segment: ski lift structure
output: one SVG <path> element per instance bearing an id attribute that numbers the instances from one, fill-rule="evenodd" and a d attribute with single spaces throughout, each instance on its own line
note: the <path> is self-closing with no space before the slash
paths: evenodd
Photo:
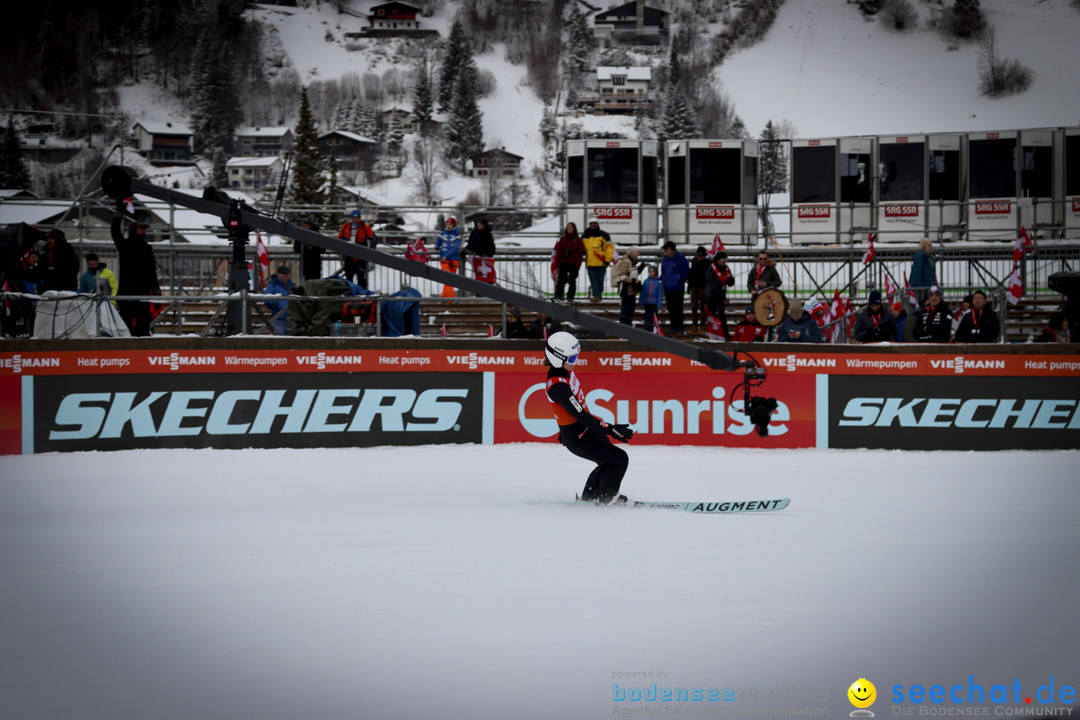
<path id="1" fill-rule="evenodd" d="M 759 144 L 755 140 L 695 140 L 667 141 L 665 145 L 664 228 L 666 238 L 678 244 L 695 245 L 708 245 L 717 233 L 726 238 L 738 238 L 738 244 L 751 244 L 758 234 L 757 197 Z"/>
<path id="2" fill-rule="evenodd" d="M 651 245 L 656 243 L 659 229 L 658 178 L 658 143 L 654 141 L 589 139 L 568 141 L 566 145 L 567 163 L 567 220 L 575 223 L 580 233 L 584 231 L 589 216 L 595 214 L 603 230 L 610 234 L 613 242 L 624 245 Z"/>

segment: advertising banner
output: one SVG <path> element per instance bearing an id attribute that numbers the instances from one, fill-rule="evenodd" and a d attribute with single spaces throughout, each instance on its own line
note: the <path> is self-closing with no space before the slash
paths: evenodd
<path id="1" fill-rule="evenodd" d="M 359 374 L 294 374 L 262 373 L 243 375 L 193 374 L 170 377 L 159 374 L 103 376 L 90 383 L 78 376 L 41 376 L 30 384 L 33 415 L 32 449 L 23 448 L 23 452 L 126 449 L 152 447 L 359 447 L 388 444 L 478 443 L 483 440 L 483 375 L 472 373 L 407 374 L 374 372 Z"/>
<path id="2" fill-rule="evenodd" d="M 847 448 L 958 449 L 962 450 L 1075 448 L 1080 446 L 1080 380 L 1073 378 L 924 377 L 899 380 L 862 376 L 837 376 L 828 379 L 828 447 Z"/>

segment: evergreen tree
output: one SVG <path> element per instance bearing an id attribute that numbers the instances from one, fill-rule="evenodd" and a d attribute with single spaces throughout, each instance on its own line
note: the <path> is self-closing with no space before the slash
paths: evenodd
<path id="1" fill-rule="evenodd" d="M 432 120 L 433 105 L 432 88 L 428 70 L 426 63 L 422 63 L 419 69 L 418 78 L 413 93 L 413 114 L 416 122 L 421 123 Z"/>
<path id="2" fill-rule="evenodd" d="M 21 146 L 17 132 L 14 127 L 13 122 L 9 119 L 0 148 L 0 188 L 9 189 L 30 189 L 31 182 L 30 174 L 23 157 Z"/>
<path id="3" fill-rule="evenodd" d="M 460 73 L 452 95 L 453 101 L 446 126 L 447 152 L 449 158 L 458 162 L 464 173 L 466 160 L 483 150 L 483 138 L 482 115 L 478 107 L 472 74 L 467 64 Z"/>
<path id="4" fill-rule="evenodd" d="M 730 136 L 737 139 L 748 139 L 751 137 L 745 124 L 740 117 L 736 117 L 730 128 Z"/>
<path id="5" fill-rule="evenodd" d="M 306 89 L 301 92 L 301 100 L 298 123 L 294 129 L 292 176 L 289 194 L 290 203 L 298 205 L 318 205 L 324 202 L 322 174 L 318 141 L 318 129 L 311 111 Z"/>
<path id="6" fill-rule="evenodd" d="M 386 142 L 388 151 L 396 155 L 400 150 L 405 137 L 404 128 L 399 116 L 396 112 L 392 117 L 388 131 L 386 135 Z"/>
<path id="7" fill-rule="evenodd" d="M 696 122 L 681 83 L 676 83 L 669 88 L 667 99 L 664 105 L 664 110 L 658 135 L 658 139 L 662 141 L 671 140 L 682 140 L 696 137 L 699 133 Z"/>
<path id="8" fill-rule="evenodd" d="M 380 130 L 378 113 L 375 107 L 370 105 L 358 105 L 358 110 L 356 114 L 356 120 L 354 132 L 377 142 L 381 140 L 381 130 Z"/>
<path id="9" fill-rule="evenodd" d="M 230 45 L 214 32 L 199 37 L 192 60 L 193 85 L 192 130 L 192 143 L 195 154 L 209 155 L 216 148 L 220 147 L 227 153 L 231 153 L 236 128 L 240 120 L 239 93 L 235 75 L 235 57 Z"/>
<path id="10" fill-rule="evenodd" d="M 542 135 L 545 144 L 549 142 L 557 130 L 557 122 L 553 110 L 549 104 L 545 104 L 540 123 L 539 129 Z"/>
<path id="11" fill-rule="evenodd" d="M 758 175 L 759 193 L 764 194 L 781 193 L 787 191 L 788 175 L 787 161 L 779 131 L 770 119 L 766 125 L 760 136 L 758 167 Z"/>
<path id="12" fill-rule="evenodd" d="M 324 202 L 329 205 L 337 204 L 340 192 L 336 157 L 332 154 L 324 157 L 324 165 L 327 169 L 327 180 L 324 193 Z M 334 220 L 334 213 L 329 211 L 321 215 L 322 225 L 330 225 Z"/>
<path id="13" fill-rule="evenodd" d="M 648 119 L 648 115 L 643 102 L 639 102 L 634 114 L 634 129 L 637 134 L 639 139 L 646 139 L 650 129 Z"/>
<path id="14" fill-rule="evenodd" d="M 595 38 L 589 28 L 586 16 L 581 10 L 578 3 L 574 2 L 571 6 L 571 11 L 567 22 L 568 26 L 568 44 L 566 58 L 566 65 L 569 72 L 575 75 L 582 75 L 588 72 L 591 68 L 592 49 L 595 43 Z"/>
<path id="15" fill-rule="evenodd" d="M 438 93 L 439 112 L 446 112 L 450 110 L 453 102 L 453 97 L 463 61 L 466 56 L 470 56 L 467 36 L 460 21 L 455 21 L 450 32 L 440 73 Z"/>
<path id="16" fill-rule="evenodd" d="M 214 186 L 221 188 L 229 188 L 229 180 L 227 166 L 228 156 L 225 150 L 220 146 L 216 146 L 208 150 L 208 153 L 212 159 L 212 166 L 211 181 Z"/>

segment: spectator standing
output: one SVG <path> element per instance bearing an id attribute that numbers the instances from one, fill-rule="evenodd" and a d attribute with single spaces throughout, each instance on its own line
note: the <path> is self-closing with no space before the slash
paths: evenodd
<path id="1" fill-rule="evenodd" d="M 640 253 L 636 247 L 631 247 L 626 253 L 621 256 L 612 269 L 611 285 L 618 289 L 620 300 L 620 311 L 619 322 L 625 325 L 632 325 L 636 302 L 637 294 L 640 290 L 641 284 L 638 279 L 641 268 L 636 265 Z"/>
<path id="2" fill-rule="evenodd" d="M 670 328 L 673 333 L 684 333 L 684 306 L 685 286 L 689 276 L 689 261 L 678 251 L 674 242 L 668 240 L 663 246 L 664 256 L 661 263 L 661 276 L 665 299 L 667 303 Z"/>
<path id="3" fill-rule="evenodd" d="M 117 200 L 117 208 L 111 223 L 111 235 L 118 252 L 119 296 L 161 295 L 157 272 L 156 261 L 153 250 L 147 239 L 148 223 L 135 223 L 126 236 L 121 231 L 121 225 L 124 200 Z M 143 337 L 151 335 L 151 309 L 147 301 L 127 300 L 117 302 L 118 312 L 134 337 Z"/>
<path id="4" fill-rule="evenodd" d="M 913 339 L 917 342 L 948 343 L 950 339 L 951 327 L 951 317 L 948 306 L 943 300 L 942 293 L 939 287 L 935 285 L 930 288 L 926 305 L 918 310 L 913 331 Z"/>
<path id="5" fill-rule="evenodd" d="M 288 296 L 296 284 L 291 280 L 289 267 L 281 264 L 277 269 L 276 273 L 272 274 L 265 288 L 265 294 Z M 272 320 L 274 331 L 277 335 L 287 335 L 288 316 L 287 309 L 288 301 L 267 300 L 263 302 L 272 315 L 276 315 L 283 310 L 287 311 Z"/>
<path id="6" fill-rule="evenodd" d="M 770 288 L 779 288 L 783 282 L 767 251 L 763 250 L 758 253 L 756 264 L 749 272 L 747 285 L 752 298 L 764 290 Z"/>
<path id="7" fill-rule="evenodd" d="M 69 291 L 77 290 L 79 279 L 79 260 L 74 248 L 69 244 L 63 231 L 56 229 L 49 231 L 46 237 L 46 246 L 41 254 L 40 261 L 44 290 Z"/>
<path id="8" fill-rule="evenodd" d="M 1000 321 L 994 310 L 988 303 L 985 293 L 981 290 L 977 290 L 972 295 L 972 307 L 961 319 L 955 333 L 955 341 L 969 343 L 993 343 L 998 341 L 1001 331 Z"/>
<path id="9" fill-rule="evenodd" d="M 106 263 L 100 262 L 97 253 L 90 252 L 85 255 L 87 269 L 79 278 L 78 292 L 88 294 L 100 294 L 107 297 L 116 295 L 118 290 L 118 282 L 114 273 L 106 267 Z"/>
<path id="10" fill-rule="evenodd" d="M 820 327 L 815 319 L 808 313 L 804 312 L 804 304 L 802 300 L 795 299 L 790 302 L 788 317 L 780 324 L 776 339 L 779 342 L 818 343 L 824 342 Z"/>
<path id="11" fill-rule="evenodd" d="M 767 328 L 757 321 L 755 312 L 753 306 L 748 306 L 745 311 L 743 319 L 738 322 L 735 327 L 733 340 L 736 342 L 750 342 L 763 341 L 767 334 Z"/>
<path id="12" fill-rule="evenodd" d="M 867 306 L 857 314 L 853 334 L 856 341 L 860 343 L 871 343 L 895 341 L 897 336 L 895 323 L 891 313 L 884 308 L 880 291 L 875 290 L 870 293 Z"/>
<path id="13" fill-rule="evenodd" d="M 698 246 L 694 258 L 690 262 L 688 280 L 690 295 L 692 329 L 697 330 L 705 325 L 704 302 L 707 275 L 710 271 L 711 261 L 704 246 Z"/>
<path id="14" fill-rule="evenodd" d="M 496 279 L 494 260 L 496 250 L 495 241 L 488 220 L 484 218 L 478 218 L 475 223 L 475 227 L 471 232 L 465 247 L 466 253 L 471 256 L 475 278 L 483 282 L 494 284 Z"/>
<path id="15" fill-rule="evenodd" d="M 726 312 L 726 295 L 728 287 L 733 287 L 735 283 L 734 274 L 727 265 L 727 257 L 725 252 L 721 250 L 714 255 L 709 269 L 706 275 L 706 281 L 704 293 L 704 302 L 706 317 L 710 315 L 716 318 L 723 333 L 724 338 L 730 338 Z"/>
<path id="16" fill-rule="evenodd" d="M 361 209 L 356 209 L 351 212 L 349 221 L 341 225 L 337 238 L 373 249 L 377 242 L 372 227 L 363 221 Z M 355 282 L 368 290 L 368 262 L 342 254 L 338 256 L 344 263 L 344 277 L 351 282 L 356 278 Z"/>
<path id="17" fill-rule="evenodd" d="M 460 231 L 457 226 L 457 220 L 452 216 L 446 219 L 444 228 L 439 234 L 436 240 L 436 250 L 439 254 L 441 270 L 457 275 L 460 265 L 460 257 L 462 240 Z M 442 296 L 449 298 L 456 297 L 455 287 L 448 285 L 443 285 Z"/>
<path id="18" fill-rule="evenodd" d="M 897 342 L 905 342 L 905 330 L 908 318 L 908 315 L 901 302 L 896 302 L 891 305 L 890 311 L 895 328 L 897 338 Z"/>
<path id="19" fill-rule="evenodd" d="M 300 255 L 300 272 L 303 281 L 316 280 L 322 278 L 322 248 L 295 239 L 293 245 L 295 251 Z M 303 219 L 300 224 L 301 228 L 315 232 L 319 232 L 319 226 L 310 219 Z"/>
<path id="20" fill-rule="evenodd" d="M 932 247 L 931 238 L 925 237 L 919 242 L 919 250 L 914 254 L 909 281 L 916 294 L 918 301 L 923 304 L 929 295 L 927 289 L 937 284 L 935 261 L 931 253 Z"/>
<path id="21" fill-rule="evenodd" d="M 555 258 L 557 265 L 557 272 L 554 295 L 554 301 L 566 300 L 573 302 L 576 292 L 576 283 L 581 263 L 585 256 L 585 246 L 574 223 L 570 222 L 566 226 L 564 232 L 557 242 L 555 249 Z"/>
<path id="22" fill-rule="evenodd" d="M 605 275 L 607 267 L 613 262 L 614 247 L 610 239 L 610 235 L 601 229 L 596 214 L 591 214 L 588 219 L 588 225 L 582 236 L 582 240 L 585 250 L 585 264 L 591 287 L 590 297 L 594 301 L 602 301 Z"/>
<path id="23" fill-rule="evenodd" d="M 643 280 L 639 301 L 644 311 L 644 323 L 643 327 L 647 330 L 652 330 L 658 322 L 656 316 L 659 310 L 663 307 L 664 299 L 666 294 L 661 281 L 657 274 L 656 266 L 648 266 L 648 277 Z"/>

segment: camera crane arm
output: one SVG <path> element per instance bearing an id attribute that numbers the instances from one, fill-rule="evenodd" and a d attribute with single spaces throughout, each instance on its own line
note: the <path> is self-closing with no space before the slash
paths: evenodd
<path id="1" fill-rule="evenodd" d="M 442 270 L 424 263 L 407 260 L 402 257 L 298 227 L 259 212 L 249 206 L 231 201 L 225 193 L 209 191 L 204 198 L 154 185 L 139 179 L 131 168 L 111 165 L 102 174 L 101 187 L 106 196 L 117 199 L 139 194 L 186 207 L 196 211 L 221 218 L 224 226 L 229 227 L 230 211 L 234 220 L 238 210 L 243 227 L 286 237 L 341 254 L 393 269 L 414 277 L 423 278 L 534 312 L 541 313 L 588 330 L 624 339 L 655 351 L 662 352 L 699 362 L 712 369 L 732 372 L 760 367 L 753 359 L 741 360 L 718 349 L 690 344 L 618 323 L 569 307 Z"/>

